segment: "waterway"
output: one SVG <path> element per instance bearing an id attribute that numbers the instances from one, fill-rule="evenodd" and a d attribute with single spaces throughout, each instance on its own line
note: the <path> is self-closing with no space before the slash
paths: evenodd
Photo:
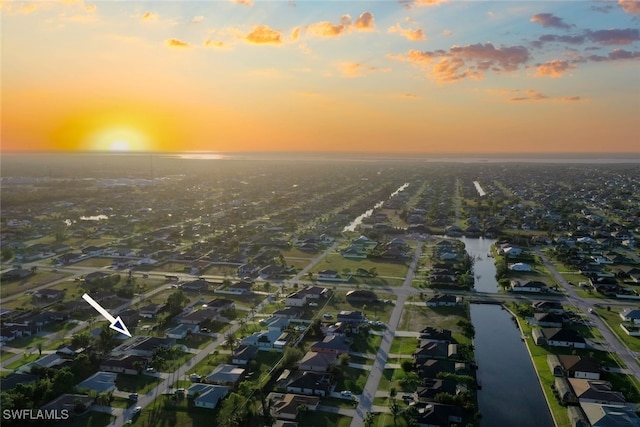
<path id="1" fill-rule="evenodd" d="M 471 304 L 471 319 L 475 329 L 474 349 L 476 361 L 478 365 L 477 379 L 482 388 L 478 393 L 479 410 L 482 415 L 480 426 L 554 427 L 554 423 L 550 413 L 530 357 L 519 330 L 510 313 L 498 305 Z"/>
<path id="2" fill-rule="evenodd" d="M 368 210 L 356 218 L 347 226 L 341 231 L 346 232 L 354 232 L 357 226 L 361 224 L 364 219 L 372 215 L 375 209 L 381 208 L 384 204 L 385 201 L 381 201 L 377 203 L 372 208 Z M 405 183 L 390 195 L 389 199 L 395 196 L 409 186 L 409 183 Z"/>
<path id="3" fill-rule="evenodd" d="M 477 191 L 481 197 L 485 195 L 486 195 L 486 193 L 482 188 L 479 182 L 477 181 L 473 181 L 473 183 Z"/>
<path id="4" fill-rule="evenodd" d="M 496 271 L 493 257 L 490 257 L 492 246 L 497 240 L 481 237 L 477 238 L 461 237 L 457 239 L 464 242 L 466 250 L 474 260 L 474 287 L 477 292 L 484 292 L 493 293 L 499 291 L 499 286 L 495 278 Z"/>

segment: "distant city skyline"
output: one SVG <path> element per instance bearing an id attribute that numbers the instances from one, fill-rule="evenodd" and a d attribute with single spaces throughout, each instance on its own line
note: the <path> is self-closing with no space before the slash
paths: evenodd
<path id="1" fill-rule="evenodd" d="M 225 152 L 276 151 L 451 154 L 552 153 L 640 153 L 640 1 L 625 0 L 601 2 L 565 1 L 473 1 L 413 0 L 364 2 L 284 1 L 96 2 L 69 0 L 57 2 L 2 2 L 2 151 Z"/>

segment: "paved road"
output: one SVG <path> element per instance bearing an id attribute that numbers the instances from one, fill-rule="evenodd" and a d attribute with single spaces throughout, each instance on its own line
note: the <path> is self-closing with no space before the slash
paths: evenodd
<path id="1" fill-rule="evenodd" d="M 403 283 L 403 286 L 394 290 L 398 298 L 395 303 L 395 306 L 390 318 L 379 349 L 362 395 L 359 398 L 359 404 L 355 411 L 351 425 L 353 427 L 364 427 L 364 423 L 367 413 L 381 410 L 373 405 L 373 401 L 380 382 L 382 378 L 383 372 L 389 353 L 390 348 L 401 318 L 405 303 L 410 295 L 416 295 L 419 291 L 412 287 L 412 280 L 423 248 L 420 244 L 415 252 L 408 272 Z"/>

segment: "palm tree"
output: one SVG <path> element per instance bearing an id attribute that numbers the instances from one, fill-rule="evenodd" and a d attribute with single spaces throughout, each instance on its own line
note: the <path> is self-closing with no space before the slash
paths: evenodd
<path id="1" fill-rule="evenodd" d="M 226 335 L 225 340 L 225 345 L 229 347 L 230 349 L 234 347 L 237 341 L 233 333 L 230 333 Z"/>
<path id="2" fill-rule="evenodd" d="M 393 418 L 394 427 L 395 426 L 397 426 L 397 417 L 399 414 L 401 409 L 398 403 L 394 398 L 389 405 Z"/>

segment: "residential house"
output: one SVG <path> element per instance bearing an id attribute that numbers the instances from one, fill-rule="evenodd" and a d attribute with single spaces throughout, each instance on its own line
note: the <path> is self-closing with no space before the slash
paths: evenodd
<path id="1" fill-rule="evenodd" d="M 217 298 L 211 301 L 210 301 L 202 306 L 210 310 L 212 310 L 218 313 L 222 313 L 231 310 L 235 310 L 236 306 L 234 301 L 229 299 L 221 298 Z"/>
<path id="2" fill-rule="evenodd" d="M 116 356 L 126 354 L 136 355 L 146 357 L 152 357 L 158 348 L 163 348 L 167 349 L 172 347 L 176 344 L 175 339 L 144 336 L 136 336 L 112 350 L 111 355 Z"/>
<path id="3" fill-rule="evenodd" d="M 512 292 L 536 292 L 534 293 L 546 292 L 548 289 L 545 283 L 538 281 L 527 280 L 522 282 L 518 280 L 511 280 L 510 284 Z"/>
<path id="4" fill-rule="evenodd" d="M 156 304 L 151 303 L 140 308 L 138 312 L 140 317 L 149 318 L 155 318 L 161 310 L 163 306 Z"/>
<path id="5" fill-rule="evenodd" d="M 619 426 L 632 427 L 640 427 L 640 419 L 631 408 L 624 406 L 593 403 L 581 403 L 581 407 L 591 427 L 615 427 Z"/>
<path id="6" fill-rule="evenodd" d="M 548 365 L 555 376 L 564 376 L 573 378 L 590 379 L 599 380 L 601 375 L 601 367 L 600 363 L 597 359 L 585 356 L 575 355 L 555 355 L 551 354 L 547 356 Z"/>
<path id="7" fill-rule="evenodd" d="M 287 295 L 284 301 L 284 305 L 291 307 L 304 307 L 307 303 L 307 294 L 301 291 L 298 291 L 291 294 Z"/>
<path id="8" fill-rule="evenodd" d="M 325 337 L 321 342 L 317 342 L 311 345 L 310 351 L 320 353 L 325 353 L 338 355 L 348 353 L 350 348 L 348 344 L 346 344 L 344 338 L 340 336 L 334 335 Z"/>
<path id="9" fill-rule="evenodd" d="M 299 412 L 302 407 L 309 411 L 316 411 L 320 402 L 320 398 L 316 396 L 307 396 L 289 393 L 285 394 L 279 393 L 270 393 L 267 399 L 272 402 L 271 413 L 274 418 L 289 420 L 295 420 L 297 417 Z"/>
<path id="10" fill-rule="evenodd" d="M 253 282 L 249 281 L 242 280 L 233 284 L 228 287 L 227 291 L 234 294 L 241 295 L 251 294 L 252 292 Z"/>
<path id="11" fill-rule="evenodd" d="M 429 359 L 442 359 L 455 358 L 457 355 L 457 345 L 447 343 L 432 341 L 426 341 L 421 343 L 418 349 L 413 352 L 413 357 L 414 363 L 419 363 Z"/>
<path id="12" fill-rule="evenodd" d="M 563 324 L 564 317 L 562 315 L 551 313 L 534 313 L 534 317 L 528 319 L 530 323 L 535 324 L 542 327 L 549 327 L 562 328 Z"/>
<path id="13" fill-rule="evenodd" d="M 420 341 L 427 341 L 444 342 L 449 343 L 454 341 L 452 337 L 452 333 L 450 330 L 434 328 L 429 326 L 420 331 Z"/>
<path id="14" fill-rule="evenodd" d="M 79 406 L 80 404 L 82 408 L 88 408 L 94 402 L 94 398 L 84 394 L 73 394 L 65 393 L 38 408 L 46 414 L 50 414 L 54 411 L 61 415 L 65 411 L 70 414 L 74 414 Z"/>
<path id="15" fill-rule="evenodd" d="M 199 292 L 208 290 L 209 286 L 209 282 L 203 279 L 198 279 L 183 284 L 179 287 L 183 290 L 188 291 Z"/>
<path id="16" fill-rule="evenodd" d="M 298 371 L 292 378 L 288 380 L 286 387 L 286 392 L 314 396 L 319 396 L 323 397 L 329 394 L 329 390 L 331 385 L 330 376 L 327 374 L 305 371 Z"/>
<path id="17" fill-rule="evenodd" d="M 544 328 L 540 329 L 533 329 L 532 334 L 537 345 L 576 348 L 586 348 L 586 341 L 577 331 L 569 329 L 557 328 Z"/>
<path id="18" fill-rule="evenodd" d="M 455 381 L 442 379 L 428 378 L 424 378 L 420 386 L 418 386 L 416 391 L 413 396 L 415 402 L 435 402 L 436 396 L 440 393 L 447 393 L 451 395 L 455 395 L 458 394 L 459 388 Z"/>
<path id="19" fill-rule="evenodd" d="M 64 297 L 64 293 L 66 293 L 62 290 L 52 289 L 48 288 L 46 289 L 42 289 L 35 291 L 33 295 L 36 297 L 49 300 L 62 300 Z"/>
<path id="20" fill-rule="evenodd" d="M 99 371 L 90 377 L 78 384 L 77 383 L 76 390 L 92 390 L 97 393 L 110 392 L 114 391 L 116 387 L 115 383 L 117 378 L 117 373 Z"/>
<path id="21" fill-rule="evenodd" d="M 298 363 L 300 370 L 305 371 L 323 372 L 327 372 L 330 366 L 336 364 L 337 360 L 337 355 L 334 353 L 325 353 L 312 351 L 308 351 Z"/>
<path id="22" fill-rule="evenodd" d="M 461 297 L 457 297 L 453 295 L 447 294 L 441 295 L 436 295 L 429 299 L 426 303 L 427 306 L 432 307 L 443 307 L 441 306 L 450 307 L 455 306 L 461 302 Z"/>
<path id="23" fill-rule="evenodd" d="M 508 267 L 510 270 L 520 272 L 530 272 L 532 269 L 530 265 L 526 263 L 515 263 L 513 264 L 509 264 Z"/>
<path id="24" fill-rule="evenodd" d="M 289 334 L 281 331 L 275 328 L 271 328 L 267 331 L 256 332 L 246 338 L 242 339 L 241 344 L 257 347 L 259 350 L 268 351 L 270 350 L 283 351 L 284 347 L 287 343 L 289 339 Z"/>
<path id="25" fill-rule="evenodd" d="M 623 310 L 620 312 L 620 316 L 624 322 L 631 322 L 636 324 L 640 324 L 640 309 L 632 309 L 628 308 Z"/>
<path id="26" fill-rule="evenodd" d="M 232 356 L 232 364 L 244 366 L 248 364 L 252 360 L 256 358 L 259 350 L 256 346 L 252 346 L 242 344 L 233 351 Z"/>
<path id="27" fill-rule="evenodd" d="M 368 303 L 377 302 L 378 298 L 375 292 L 368 290 L 352 290 L 346 293 L 346 300 L 351 303 Z"/>
<path id="28" fill-rule="evenodd" d="M 365 317 L 361 311 L 341 311 L 337 317 L 337 321 L 342 323 L 347 324 L 357 325 L 365 321 Z"/>
<path id="29" fill-rule="evenodd" d="M 181 315 L 178 319 L 180 323 L 188 325 L 199 325 L 206 321 L 215 320 L 219 319 L 219 313 L 215 309 L 207 307 L 199 310 L 195 310 L 185 315 Z"/>
<path id="30" fill-rule="evenodd" d="M 577 398 L 580 403 L 594 403 L 610 405 L 623 406 L 629 405 L 630 407 L 635 408 L 635 404 L 628 404 L 625 399 L 624 395 L 620 392 L 613 390 L 611 383 L 601 380 L 582 379 L 574 378 L 569 378 L 568 380 Z"/>
<path id="31" fill-rule="evenodd" d="M 198 383 L 192 385 L 187 391 L 188 397 L 193 398 L 193 404 L 197 407 L 209 409 L 215 409 L 219 403 L 229 392 L 229 388 L 223 386 Z"/>
<path id="32" fill-rule="evenodd" d="M 168 329 L 166 332 L 166 337 L 178 340 L 179 339 L 184 339 L 190 334 L 199 333 L 200 329 L 199 325 L 187 324 L 181 324 L 173 328 Z"/>
<path id="33" fill-rule="evenodd" d="M 206 382 L 209 384 L 214 384 L 226 386 L 232 389 L 236 389 L 239 384 L 247 374 L 245 369 L 234 365 L 220 364 L 206 377 Z"/>
<path id="34" fill-rule="evenodd" d="M 148 357 L 124 354 L 119 356 L 112 356 L 100 362 L 100 371 L 120 373 L 131 375 L 138 375 L 146 368 L 150 360 Z"/>
<path id="35" fill-rule="evenodd" d="M 539 301 L 532 303 L 532 305 L 535 311 L 542 312 L 554 313 L 559 314 L 563 314 L 564 310 L 561 303 L 556 301 Z"/>
<path id="36" fill-rule="evenodd" d="M 275 317 L 287 319 L 301 319 L 304 314 L 304 310 L 300 308 L 296 307 L 286 307 L 283 309 L 275 311 L 272 315 Z"/>

